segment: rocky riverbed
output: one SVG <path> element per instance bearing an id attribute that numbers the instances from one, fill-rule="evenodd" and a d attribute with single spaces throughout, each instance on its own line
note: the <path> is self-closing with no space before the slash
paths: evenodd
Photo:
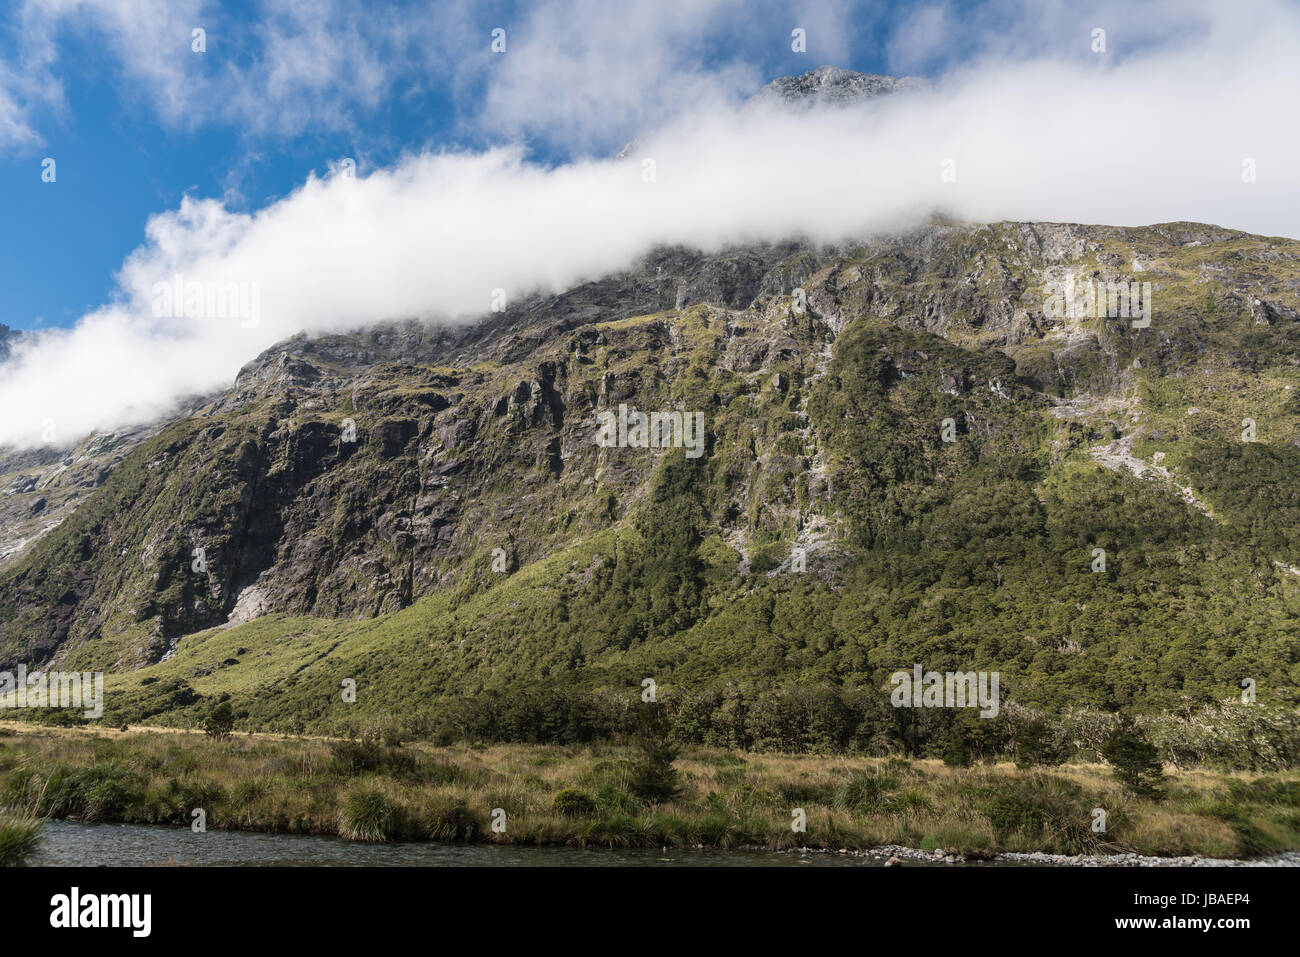
<path id="1" fill-rule="evenodd" d="M 894 845 L 887 845 L 860 851 L 840 850 L 792 849 L 785 854 L 833 854 L 879 859 L 886 866 L 901 866 L 909 863 L 926 865 L 979 863 L 1028 866 L 1120 867 L 1259 867 L 1300 866 L 1300 852 L 1289 852 L 1268 857 L 1248 860 L 1224 859 L 1194 856 L 1166 857 L 1147 856 L 1131 853 L 1100 855 L 1066 855 L 1037 852 L 1006 852 L 984 859 L 973 859 L 939 849 L 930 851 Z"/>

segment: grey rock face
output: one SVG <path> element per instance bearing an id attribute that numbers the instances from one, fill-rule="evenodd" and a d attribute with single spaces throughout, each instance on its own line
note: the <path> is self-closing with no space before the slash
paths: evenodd
<path id="1" fill-rule="evenodd" d="M 0 362 L 5 361 L 9 357 L 13 345 L 23 336 L 19 330 L 15 330 L 0 322 Z"/>
<path id="2" fill-rule="evenodd" d="M 806 105 L 844 104 L 872 97 L 925 87 L 924 81 L 914 77 L 896 77 L 860 73 L 832 66 L 822 66 L 801 76 L 790 76 L 778 78 L 765 87 L 753 98 L 755 102 L 782 101 L 789 104 Z"/>

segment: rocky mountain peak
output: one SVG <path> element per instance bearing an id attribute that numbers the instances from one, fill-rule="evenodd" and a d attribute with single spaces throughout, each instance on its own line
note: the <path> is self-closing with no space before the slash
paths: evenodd
<path id="1" fill-rule="evenodd" d="M 775 79 L 755 95 L 754 102 L 780 100 L 790 104 L 809 105 L 840 104 L 921 87 L 925 81 L 914 77 L 898 77 L 862 73 L 828 65 L 823 65 L 801 76 L 788 76 Z"/>
<path id="2" fill-rule="evenodd" d="M 916 77 L 898 77 L 862 73 L 829 65 L 823 65 L 801 76 L 778 77 L 748 100 L 752 104 L 779 102 L 800 107 L 810 107 L 816 105 L 844 105 L 864 99 L 924 87 L 927 81 Z M 615 155 L 615 159 L 625 160 L 635 155 L 641 145 L 640 140 L 632 139 Z"/>

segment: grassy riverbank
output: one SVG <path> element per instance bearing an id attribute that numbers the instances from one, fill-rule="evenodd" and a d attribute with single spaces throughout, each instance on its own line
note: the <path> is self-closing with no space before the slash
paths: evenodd
<path id="1" fill-rule="evenodd" d="M 1103 765 L 1076 764 L 1025 772 L 1007 763 L 954 769 L 938 761 L 695 751 L 676 759 L 678 794 L 656 804 L 638 797 L 633 752 L 621 746 L 503 746 L 446 748 L 242 734 L 220 741 L 195 733 L 148 730 L 118 732 L 9 726 L 0 733 L 0 804 L 14 812 L 69 819 L 190 825 L 196 808 L 204 809 L 207 828 L 333 834 L 353 839 L 461 841 L 622 846 L 769 846 L 861 849 L 888 843 L 981 856 L 1002 851 L 1039 851 L 1074 854 L 1124 851 L 1171 856 L 1250 857 L 1300 848 L 1300 772 L 1255 774 L 1166 769 L 1165 798 L 1156 801 L 1126 793 Z M 1096 807 L 1105 810 L 1107 829 L 1099 834 L 1091 827 Z M 792 829 L 796 807 L 806 813 L 806 832 Z M 503 833 L 491 829 L 495 808 L 505 810 Z"/>

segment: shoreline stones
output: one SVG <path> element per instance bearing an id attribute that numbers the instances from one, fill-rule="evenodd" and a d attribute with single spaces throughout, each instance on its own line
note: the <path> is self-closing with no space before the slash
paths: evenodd
<path id="1" fill-rule="evenodd" d="M 1250 860 L 1209 858 L 1196 856 L 1164 857 L 1145 856 L 1134 853 L 1103 855 L 1065 855 L 1040 852 L 1001 852 L 987 859 L 969 858 L 940 849 L 929 851 L 895 845 L 883 845 L 861 850 L 802 848 L 783 849 L 778 853 L 795 854 L 837 854 L 866 858 L 883 858 L 887 867 L 901 866 L 908 861 L 928 863 L 1084 867 L 1271 867 L 1300 866 L 1300 851 L 1291 851 L 1268 857 Z M 765 848 L 752 846 L 743 849 L 760 850 Z"/>

